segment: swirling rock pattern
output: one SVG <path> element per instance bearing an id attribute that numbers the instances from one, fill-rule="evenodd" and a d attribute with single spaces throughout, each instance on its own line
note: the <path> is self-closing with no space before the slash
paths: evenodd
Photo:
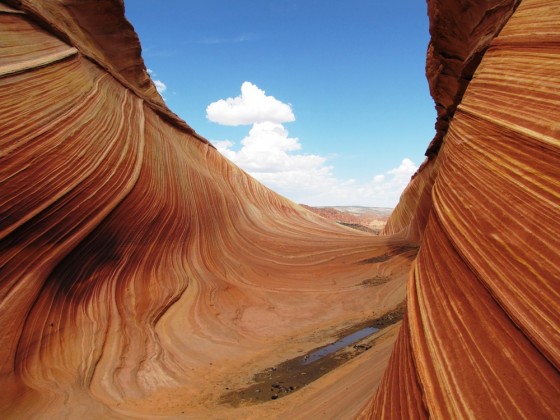
<path id="1" fill-rule="evenodd" d="M 488 48 L 458 106 L 437 156 L 431 156 L 405 192 L 387 227 L 387 232 L 408 231 L 421 238 L 421 248 L 412 270 L 407 293 L 408 313 L 388 369 L 376 396 L 364 411 L 364 417 L 402 418 L 402 413 L 416 413 L 415 417 L 458 418 L 555 418 L 560 411 L 560 269 L 558 232 L 560 227 L 560 126 L 558 118 L 560 114 L 560 25 L 560 7 L 556 1 L 524 0 Z M 446 7 L 447 2 L 434 1 L 430 10 Z M 457 14 L 455 21 L 458 27 L 463 16 Z"/>
<path id="2" fill-rule="evenodd" d="M 438 109 L 438 133 L 428 150 L 428 158 L 403 195 L 382 236 L 374 236 L 334 224 L 268 190 L 223 157 L 211 145 L 167 108 L 148 77 L 140 55 L 140 44 L 118 0 L 83 2 L 72 0 L 0 2 L 0 319 L 0 415 L 4 418 L 125 418 L 146 416 L 211 418 L 318 417 L 349 418 L 552 417 L 559 412 L 559 377 L 559 162 L 560 9 L 552 0 L 461 2 L 429 1 L 432 39 L 426 71 Z M 259 405 L 226 406 L 220 402 L 225 390 L 244 388 L 255 373 L 328 342 L 337 330 L 395 308 L 406 295 L 408 303 L 404 323 L 388 328 L 371 349 L 303 389 L 277 401 Z"/>
<path id="3" fill-rule="evenodd" d="M 0 413 L 2 418 L 82 417 L 91 418 L 143 415 L 208 415 L 222 409 L 219 400 L 226 387 L 241 386 L 257 371 L 326 342 L 337 328 L 395 307 L 404 299 L 408 257 L 398 255 L 377 264 L 359 263 L 408 243 L 404 236 L 381 238 L 336 225 L 271 192 L 227 160 L 166 108 L 147 76 L 141 59 L 138 40 L 124 16 L 120 2 L 26 1 L 0 5 L 0 211 L 0 319 L 5 331 L 0 339 Z M 379 287 L 365 287 L 363 282 L 378 275 L 391 280 Z M 352 401 L 355 412 L 364 403 L 366 394 Z M 381 353 L 386 361 L 391 347 L 387 345 Z"/>

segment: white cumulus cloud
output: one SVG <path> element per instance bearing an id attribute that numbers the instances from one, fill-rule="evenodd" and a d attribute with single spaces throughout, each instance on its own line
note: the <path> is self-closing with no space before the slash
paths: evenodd
<path id="1" fill-rule="evenodd" d="M 404 158 L 401 163 L 400 166 L 390 170 L 388 173 L 399 179 L 408 179 L 417 169 L 416 165 L 408 158 Z"/>
<path id="2" fill-rule="evenodd" d="M 318 155 L 290 153 L 302 149 L 298 138 L 292 138 L 288 136 L 288 132 L 283 125 L 273 122 L 261 122 L 254 124 L 249 133 L 241 142 L 242 147 L 239 151 L 232 150 L 233 142 L 229 141 L 219 141 L 214 143 L 217 149 L 225 156 L 250 173 L 259 174 L 280 174 L 279 180 L 283 177 L 283 173 L 297 171 L 312 171 L 322 167 L 326 159 Z"/>
<path id="3" fill-rule="evenodd" d="M 147 72 L 150 76 L 159 94 L 162 95 L 167 89 L 167 85 L 166 87 L 165 83 L 158 79 L 153 78 L 158 76 L 157 75 L 153 70 L 148 68 Z"/>
<path id="4" fill-rule="evenodd" d="M 404 158 L 398 166 L 383 173 L 373 175 L 370 180 L 359 182 L 353 179 L 343 180 L 334 176 L 334 167 L 329 165 L 326 157 L 315 154 L 302 153 L 302 145 L 298 137 L 290 137 L 287 129 L 281 123 L 295 120 L 290 106 L 281 102 L 270 96 L 266 96 L 264 91 L 249 82 L 244 82 L 241 96 L 212 103 L 207 109 L 207 116 L 210 120 L 228 125 L 252 124 L 250 131 L 241 141 L 239 146 L 229 140 L 218 140 L 213 142 L 217 149 L 226 157 L 270 188 L 298 203 L 320 206 L 325 205 L 355 205 L 393 207 L 398 201 L 400 195 L 417 168 L 412 159 Z"/>
<path id="5" fill-rule="evenodd" d="M 157 91 L 161 94 L 162 94 L 167 90 L 167 86 L 160 80 L 156 80 L 158 79 L 154 80 L 153 79 L 154 84 L 156 87 Z"/>
<path id="6" fill-rule="evenodd" d="M 282 102 L 271 96 L 267 96 L 264 90 L 249 82 L 244 82 L 241 87 L 241 94 L 234 98 L 221 99 L 210 104 L 206 109 L 207 117 L 210 121 L 223 125 L 235 126 L 266 122 L 272 122 L 281 123 L 294 121 L 295 117 L 292 111 L 291 106 Z"/>

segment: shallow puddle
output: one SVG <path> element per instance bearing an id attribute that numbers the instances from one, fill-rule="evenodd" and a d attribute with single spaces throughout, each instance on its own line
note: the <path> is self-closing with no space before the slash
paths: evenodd
<path id="1" fill-rule="evenodd" d="M 365 338 L 379 331 L 379 329 L 374 327 L 366 327 L 362 329 L 344 337 L 324 347 L 312 352 L 306 356 L 305 355 L 302 365 L 307 365 L 316 361 L 317 360 L 322 358 L 341 349 Z"/>

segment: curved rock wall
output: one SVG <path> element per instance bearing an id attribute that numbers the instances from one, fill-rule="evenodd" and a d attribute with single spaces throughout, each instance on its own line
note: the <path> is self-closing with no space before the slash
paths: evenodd
<path id="1" fill-rule="evenodd" d="M 145 415 L 175 416 L 185 412 L 203 417 L 221 406 L 221 393 L 233 386 L 242 387 L 254 372 L 322 344 L 316 331 L 328 331 L 371 316 L 373 306 L 378 313 L 392 309 L 403 300 L 408 256 L 383 257 L 391 250 L 407 243 L 405 237 L 379 238 L 329 222 L 265 188 L 227 160 L 164 107 L 145 74 L 136 37 L 122 15 L 122 5 L 116 2 L 34 1 L 0 3 L 0 254 L 0 321 L 5 330 L 0 339 L 0 418 L 98 418 Z M 383 287 L 368 287 L 367 279 L 383 275 Z M 117 61 L 113 46 L 130 52 Z M 372 256 L 381 263 L 361 263 Z"/>
<path id="2" fill-rule="evenodd" d="M 430 87 L 430 91 L 436 105 L 437 117 L 435 126 L 436 134 L 426 152 L 427 157 L 437 153 L 458 105 L 460 104 L 466 89 L 472 79 L 474 73 L 490 43 L 503 27 L 521 0 L 487 0 L 482 2 L 474 0 L 463 0 L 454 2 L 443 0 L 427 0 L 431 39 L 428 47 L 426 67 L 426 74 Z"/>
<path id="3" fill-rule="evenodd" d="M 404 193 L 387 229 L 420 231 L 420 251 L 409 280 L 407 297 L 408 313 L 388 369 L 376 396 L 363 413 L 374 418 L 402 418 L 402 413 L 415 413 L 420 417 L 449 418 L 554 418 L 559 411 L 560 368 L 560 263 L 559 259 L 560 201 L 559 167 L 560 163 L 560 72 L 560 5 L 555 1 L 524 0 L 499 34 L 490 44 L 457 108 L 439 152 L 420 170 Z M 463 22 L 463 14 L 454 14 L 457 27 Z M 424 228 L 416 226 L 419 217 L 426 223 Z M 432 13 L 443 6 L 431 6 Z"/>

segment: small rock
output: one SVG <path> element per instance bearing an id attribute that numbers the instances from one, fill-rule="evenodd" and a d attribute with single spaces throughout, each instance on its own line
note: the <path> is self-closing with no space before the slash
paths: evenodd
<path id="1" fill-rule="evenodd" d="M 273 394 L 271 397 L 272 400 L 274 400 L 278 398 L 278 395 L 277 394 Z"/>

